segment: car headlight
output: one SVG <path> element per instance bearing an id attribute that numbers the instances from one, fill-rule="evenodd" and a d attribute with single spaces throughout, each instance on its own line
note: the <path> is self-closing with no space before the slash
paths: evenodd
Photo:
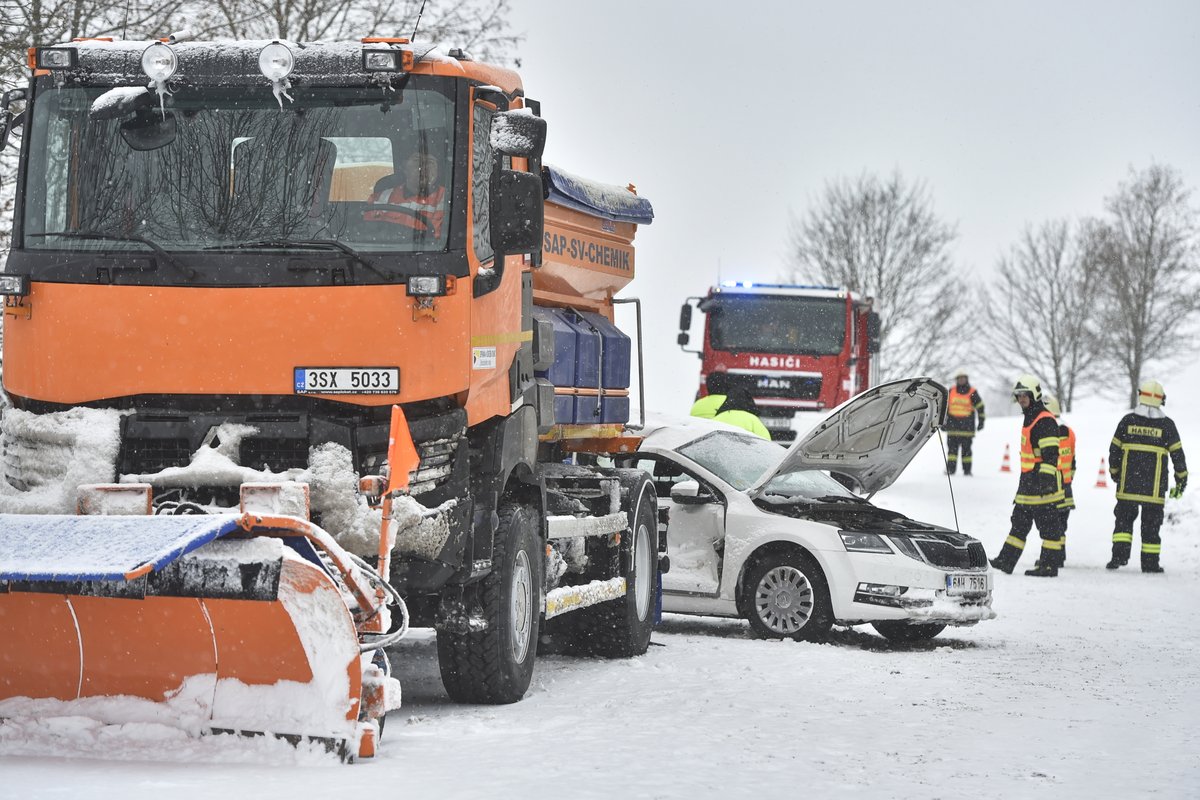
<path id="1" fill-rule="evenodd" d="M 888 536 L 889 539 L 899 552 L 913 559 L 924 562 L 924 559 L 912 539 L 907 536 Z"/>
<path id="2" fill-rule="evenodd" d="M 872 533 L 852 532 L 841 531 L 840 535 L 846 551 L 889 554 L 893 552 L 881 536 Z"/>

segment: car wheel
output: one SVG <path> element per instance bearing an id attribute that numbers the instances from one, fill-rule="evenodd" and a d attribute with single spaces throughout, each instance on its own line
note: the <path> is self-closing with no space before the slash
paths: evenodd
<path id="1" fill-rule="evenodd" d="M 890 641 L 907 643 L 931 640 L 945 629 L 946 624 L 930 623 L 910 623 L 902 621 L 879 621 L 871 624 L 878 633 Z"/>
<path id="2" fill-rule="evenodd" d="M 808 554 L 792 552 L 762 558 L 748 570 L 744 584 L 744 611 L 754 633 L 760 637 L 778 639 L 789 638 L 799 641 L 820 641 L 826 636 L 832 624 L 833 617 L 826 578 L 817 564 Z"/>

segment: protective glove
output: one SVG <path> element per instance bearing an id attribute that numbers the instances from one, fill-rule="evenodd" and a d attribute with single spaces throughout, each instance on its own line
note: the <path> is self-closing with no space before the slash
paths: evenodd
<path id="1" fill-rule="evenodd" d="M 1170 497 L 1176 499 L 1181 497 L 1187 485 L 1187 478 L 1185 475 L 1184 477 L 1177 479 L 1174 487 L 1170 491 Z"/>
<path id="2" fill-rule="evenodd" d="M 977 432 L 982 431 L 984 427 L 984 420 L 980 419 L 978 422 L 977 427 Z"/>

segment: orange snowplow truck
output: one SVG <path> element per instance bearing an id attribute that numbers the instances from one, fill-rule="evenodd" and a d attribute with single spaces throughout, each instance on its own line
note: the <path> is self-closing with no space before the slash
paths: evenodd
<path id="1" fill-rule="evenodd" d="M 190 731 L 256 731 L 318 739 L 352 757 L 373 753 L 379 718 L 400 701 L 385 650 L 412 624 L 435 627 L 441 675 L 449 697 L 462 702 L 514 703 L 528 688 L 539 644 L 609 656 L 637 656 L 649 645 L 661 555 L 654 488 L 643 473 L 601 466 L 603 456 L 636 448 L 638 426 L 629 424 L 633 342 L 613 324 L 614 294 L 633 278 L 633 235 L 653 209 L 630 188 L 594 183 L 541 164 L 546 125 L 514 72 L 405 40 L 372 38 L 353 43 L 80 41 L 30 49 L 31 83 L 3 94 L 0 135 L 21 134 L 13 247 L 0 279 L 4 321 L 3 384 L 12 404 L 0 422 L 0 718 L 83 714 L 114 724 L 144 718 L 146 704 Z"/>

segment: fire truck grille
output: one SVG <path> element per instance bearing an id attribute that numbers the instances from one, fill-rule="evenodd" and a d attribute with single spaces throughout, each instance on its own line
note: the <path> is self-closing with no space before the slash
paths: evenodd
<path id="1" fill-rule="evenodd" d="M 822 379 L 818 376 L 799 375 L 781 376 L 729 374 L 726 379 L 730 388 L 741 388 L 755 398 L 801 400 L 814 400 L 819 397 L 822 386 Z"/>

